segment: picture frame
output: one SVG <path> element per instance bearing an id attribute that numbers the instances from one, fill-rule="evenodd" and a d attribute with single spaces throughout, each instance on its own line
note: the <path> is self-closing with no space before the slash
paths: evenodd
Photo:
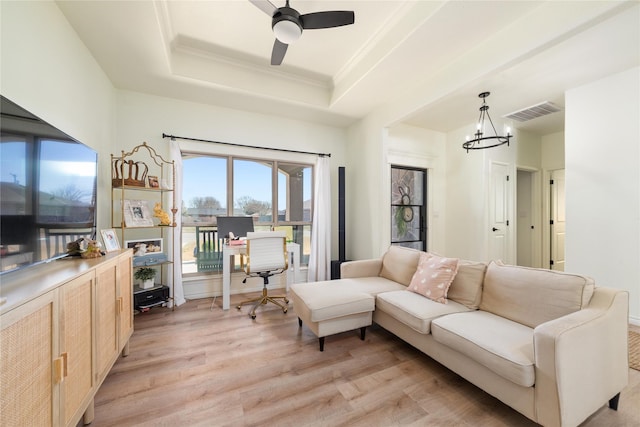
<path id="1" fill-rule="evenodd" d="M 148 176 L 148 184 L 150 188 L 160 188 L 160 186 L 159 181 L 157 176 Z"/>
<path id="2" fill-rule="evenodd" d="M 105 252 L 110 252 L 115 251 L 121 249 L 118 239 L 117 235 L 114 229 L 105 229 L 101 230 L 101 234 L 104 246 Z"/>
<path id="3" fill-rule="evenodd" d="M 150 227 L 154 226 L 153 219 L 147 200 L 133 200 L 125 199 L 124 202 L 123 209 L 125 226 L 130 228 L 141 227 Z"/>
<path id="4" fill-rule="evenodd" d="M 134 251 L 133 255 L 134 257 L 146 255 L 151 255 L 156 254 L 163 253 L 163 238 L 152 238 L 150 239 L 127 240 L 124 242 L 125 248 L 130 248 Z"/>

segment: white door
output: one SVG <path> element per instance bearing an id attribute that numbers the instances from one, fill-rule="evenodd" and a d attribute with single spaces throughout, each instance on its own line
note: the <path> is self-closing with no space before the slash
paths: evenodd
<path id="1" fill-rule="evenodd" d="M 489 259 L 494 260 L 501 260 L 507 263 L 512 263 L 509 249 L 510 245 L 510 216 L 511 184 L 509 174 L 509 165 L 501 163 L 491 163 L 489 198 Z"/>
<path id="2" fill-rule="evenodd" d="M 562 170 L 555 170 L 551 172 L 550 191 L 551 200 L 550 201 L 550 230 L 551 236 L 550 240 L 551 244 L 550 253 L 551 257 L 550 264 L 550 269 L 560 271 L 564 271 L 565 261 L 565 229 L 566 225 L 565 202 L 565 172 L 563 168 Z"/>

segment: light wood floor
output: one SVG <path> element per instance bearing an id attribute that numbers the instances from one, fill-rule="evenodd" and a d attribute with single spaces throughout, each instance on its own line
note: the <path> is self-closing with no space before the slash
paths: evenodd
<path id="1" fill-rule="evenodd" d="M 233 305 L 244 296 L 233 296 L 231 310 L 223 312 L 219 298 L 211 311 L 211 299 L 191 300 L 173 312 L 163 307 L 135 316 L 135 331 L 130 343 L 130 356 L 118 360 L 95 397 L 95 419 L 91 426 L 351 426 L 536 426 L 532 422 L 376 325 L 367 329 L 366 341 L 361 341 L 357 331 L 327 337 L 324 352 L 319 352 L 317 338 L 304 326 L 300 330 L 292 308 L 286 315 L 275 306 L 261 307 L 254 321 L 247 314 L 248 306 L 240 314 Z M 591 427 L 640 425 L 640 372 L 630 369 L 628 386 L 622 393 L 618 412 L 603 407 L 582 425 Z"/>

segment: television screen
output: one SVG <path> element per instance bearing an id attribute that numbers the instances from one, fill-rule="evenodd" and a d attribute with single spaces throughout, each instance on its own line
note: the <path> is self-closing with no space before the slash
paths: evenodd
<path id="1" fill-rule="evenodd" d="M 95 238 L 96 218 L 97 152 L 77 141 L 13 103 L 4 97 L 0 97 L 0 259 L 1 265 L 0 274 L 61 257 L 66 255 L 68 243 L 82 237 Z"/>

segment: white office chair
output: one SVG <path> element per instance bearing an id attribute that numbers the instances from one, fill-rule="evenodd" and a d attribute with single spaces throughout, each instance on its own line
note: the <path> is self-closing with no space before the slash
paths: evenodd
<path id="1" fill-rule="evenodd" d="M 237 307 L 239 311 L 244 304 L 254 303 L 252 309 L 249 314 L 253 320 L 256 316 L 255 311 L 258 306 L 270 302 L 281 307 L 284 313 L 287 313 L 289 301 L 285 295 L 272 296 L 268 295 L 267 288 L 270 276 L 283 273 L 288 267 L 288 260 L 286 246 L 286 232 L 248 232 L 246 240 L 246 255 L 244 255 L 244 269 L 246 276 L 242 283 L 245 283 L 248 277 L 259 277 L 263 278 L 263 284 L 262 297 L 241 302 Z"/>

